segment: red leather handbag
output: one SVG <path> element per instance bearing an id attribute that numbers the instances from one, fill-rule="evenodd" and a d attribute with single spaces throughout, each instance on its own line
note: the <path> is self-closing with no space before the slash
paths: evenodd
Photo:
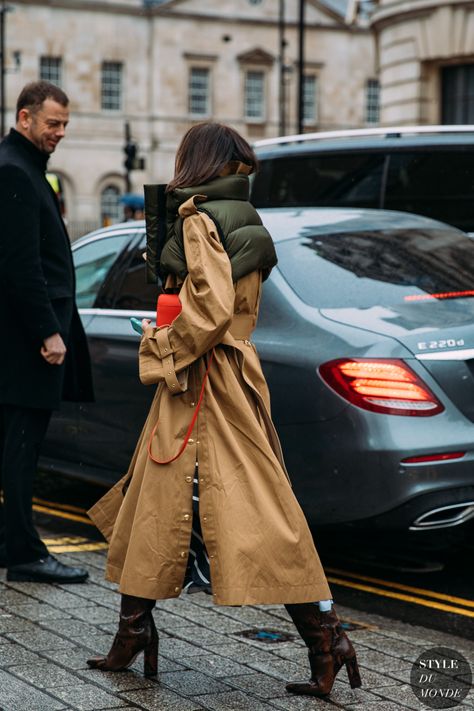
<path id="1" fill-rule="evenodd" d="M 158 296 L 157 305 L 157 314 L 156 323 L 158 327 L 165 326 L 169 326 L 181 311 L 182 307 L 178 294 L 171 294 L 163 293 Z"/>

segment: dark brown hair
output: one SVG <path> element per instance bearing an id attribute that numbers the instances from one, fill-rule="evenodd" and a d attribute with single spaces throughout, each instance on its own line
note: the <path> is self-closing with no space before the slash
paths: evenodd
<path id="1" fill-rule="evenodd" d="M 254 151 L 244 138 L 234 129 L 226 125 L 212 122 L 204 122 L 191 127 L 184 136 L 177 151 L 175 163 L 175 173 L 174 177 L 167 186 L 167 193 L 176 188 L 198 186 L 218 177 L 225 167 L 231 161 L 242 162 L 251 168 L 250 172 L 256 171 L 258 163 Z"/>
<path id="2" fill-rule="evenodd" d="M 18 120 L 20 110 L 26 108 L 34 114 L 39 110 L 46 99 L 52 99 L 64 107 L 68 107 L 69 100 L 64 91 L 57 86 L 47 81 L 35 81 L 26 85 L 21 92 L 18 98 L 16 108 L 16 120 Z"/>

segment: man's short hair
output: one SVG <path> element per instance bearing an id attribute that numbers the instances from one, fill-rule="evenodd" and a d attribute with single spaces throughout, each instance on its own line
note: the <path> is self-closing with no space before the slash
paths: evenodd
<path id="1" fill-rule="evenodd" d="M 26 108 L 34 114 L 39 110 L 46 99 L 51 99 L 63 106 L 67 107 L 69 103 L 69 99 L 62 89 L 48 81 L 41 80 L 29 83 L 25 86 L 18 97 L 16 109 L 16 120 L 18 120 L 20 110 Z"/>

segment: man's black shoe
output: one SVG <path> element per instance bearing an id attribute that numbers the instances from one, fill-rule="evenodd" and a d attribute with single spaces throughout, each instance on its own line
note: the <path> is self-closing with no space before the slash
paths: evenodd
<path id="1" fill-rule="evenodd" d="M 83 583 L 88 577 L 88 572 L 83 568 L 68 566 L 61 563 L 53 556 L 49 555 L 45 557 L 30 563 L 11 566 L 7 569 L 7 581 L 57 583 L 63 584 L 68 583 Z"/>

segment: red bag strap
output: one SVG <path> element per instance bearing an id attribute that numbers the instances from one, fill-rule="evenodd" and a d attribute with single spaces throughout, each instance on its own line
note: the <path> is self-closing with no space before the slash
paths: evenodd
<path id="1" fill-rule="evenodd" d="M 161 461 L 155 458 L 152 453 L 152 442 L 158 426 L 159 422 L 158 420 L 151 433 L 148 443 L 148 455 L 154 462 L 160 465 L 168 464 L 178 459 L 184 451 L 187 445 L 197 420 L 198 415 L 203 399 L 205 387 L 211 365 L 214 355 L 214 349 L 213 349 L 210 356 L 209 361 L 203 380 L 198 401 L 191 421 L 182 444 L 177 454 L 168 460 Z"/>

